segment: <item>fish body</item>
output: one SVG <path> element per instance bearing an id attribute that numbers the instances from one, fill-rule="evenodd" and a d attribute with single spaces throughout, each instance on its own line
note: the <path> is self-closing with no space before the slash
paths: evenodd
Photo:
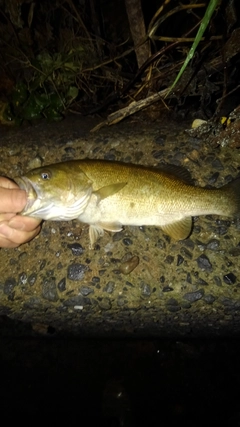
<path id="1" fill-rule="evenodd" d="M 55 164 L 35 169 L 29 172 L 25 176 L 14 179 L 18 185 L 28 193 L 28 202 L 21 214 L 46 220 L 68 220 L 77 219 L 90 225 L 89 230 L 91 246 L 105 230 L 115 232 L 120 231 L 124 225 L 141 226 L 145 225 L 159 226 L 168 234 L 176 240 L 184 239 L 189 236 L 192 228 L 192 216 L 211 214 L 233 216 L 240 212 L 240 179 L 219 189 L 211 189 L 193 186 L 188 172 L 173 166 L 164 167 L 160 169 L 122 163 L 99 160 L 75 160 Z"/>

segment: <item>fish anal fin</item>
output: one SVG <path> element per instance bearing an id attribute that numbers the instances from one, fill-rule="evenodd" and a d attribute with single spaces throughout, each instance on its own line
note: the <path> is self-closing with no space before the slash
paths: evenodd
<path id="1" fill-rule="evenodd" d="M 98 222 L 100 223 L 96 224 L 105 230 L 112 232 L 118 232 L 122 230 L 122 225 L 120 223 L 116 222 Z"/>
<path id="2" fill-rule="evenodd" d="M 123 183 L 117 183 L 108 185 L 101 188 L 94 192 L 95 195 L 101 200 L 113 195 L 118 192 L 124 187 L 125 187 L 127 183 L 125 182 Z"/>
<path id="3" fill-rule="evenodd" d="M 190 235 L 192 228 L 192 217 L 186 217 L 178 221 L 173 222 L 173 223 L 162 226 L 161 227 L 163 231 L 171 237 L 176 240 L 181 240 L 185 239 Z"/>

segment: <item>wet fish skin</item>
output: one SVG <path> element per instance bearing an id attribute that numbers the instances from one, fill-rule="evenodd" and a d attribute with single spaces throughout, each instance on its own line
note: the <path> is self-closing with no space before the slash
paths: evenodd
<path id="1" fill-rule="evenodd" d="M 103 234 L 104 230 L 115 232 L 120 231 L 124 225 L 131 225 L 135 226 L 148 225 L 160 226 L 167 234 L 177 240 L 185 239 L 191 233 L 192 225 L 192 216 L 211 214 L 232 217 L 240 212 L 240 178 L 219 189 L 208 189 L 192 185 L 189 174 L 183 170 L 171 165 L 159 169 L 117 162 L 111 162 L 103 160 L 72 160 L 35 169 L 29 172 L 25 176 L 14 179 L 19 186 L 27 191 L 28 199 L 27 203 L 21 214 L 46 220 L 65 220 L 78 219 L 82 222 L 90 225 L 89 230 L 91 245 Z"/>

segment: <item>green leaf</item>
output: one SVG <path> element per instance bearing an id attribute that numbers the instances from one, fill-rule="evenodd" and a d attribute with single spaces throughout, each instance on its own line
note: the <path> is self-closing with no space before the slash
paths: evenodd
<path id="1" fill-rule="evenodd" d="M 213 13 L 217 6 L 220 0 L 210 0 L 209 4 L 206 10 L 205 14 L 203 18 L 197 34 L 190 50 L 183 65 L 180 70 L 174 82 L 165 96 L 166 97 L 167 97 L 179 80 L 188 64 L 191 59 L 192 59 L 196 49 L 208 25 Z"/>
<path id="2" fill-rule="evenodd" d="M 17 83 L 12 93 L 12 102 L 14 107 L 19 107 L 17 106 L 21 105 L 27 100 L 28 96 L 28 91 L 26 85 L 23 83 Z"/>
<path id="3" fill-rule="evenodd" d="M 74 99 L 78 96 L 79 91 L 77 87 L 75 86 L 70 86 L 66 95 L 66 98 L 73 100 Z"/>
<path id="4" fill-rule="evenodd" d="M 38 119 L 42 117 L 43 105 L 36 102 L 36 98 L 34 94 L 31 94 L 27 102 L 27 103 L 22 112 L 22 117 L 26 120 Z"/>
<path id="5" fill-rule="evenodd" d="M 58 111 L 51 106 L 44 110 L 44 115 L 47 120 L 51 122 L 54 121 L 59 121 L 63 119 L 63 115 Z"/>

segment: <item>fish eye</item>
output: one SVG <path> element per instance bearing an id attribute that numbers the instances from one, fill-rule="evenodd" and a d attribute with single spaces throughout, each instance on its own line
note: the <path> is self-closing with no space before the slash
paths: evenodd
<path id="1" fill-rule="evenodd" d="M 41 174 L 41 178 L 44 180 L 47 180 L 51 178 L 51 176 L 50 172 L 44 171 L 46 172 L 42 172 Z"/>

